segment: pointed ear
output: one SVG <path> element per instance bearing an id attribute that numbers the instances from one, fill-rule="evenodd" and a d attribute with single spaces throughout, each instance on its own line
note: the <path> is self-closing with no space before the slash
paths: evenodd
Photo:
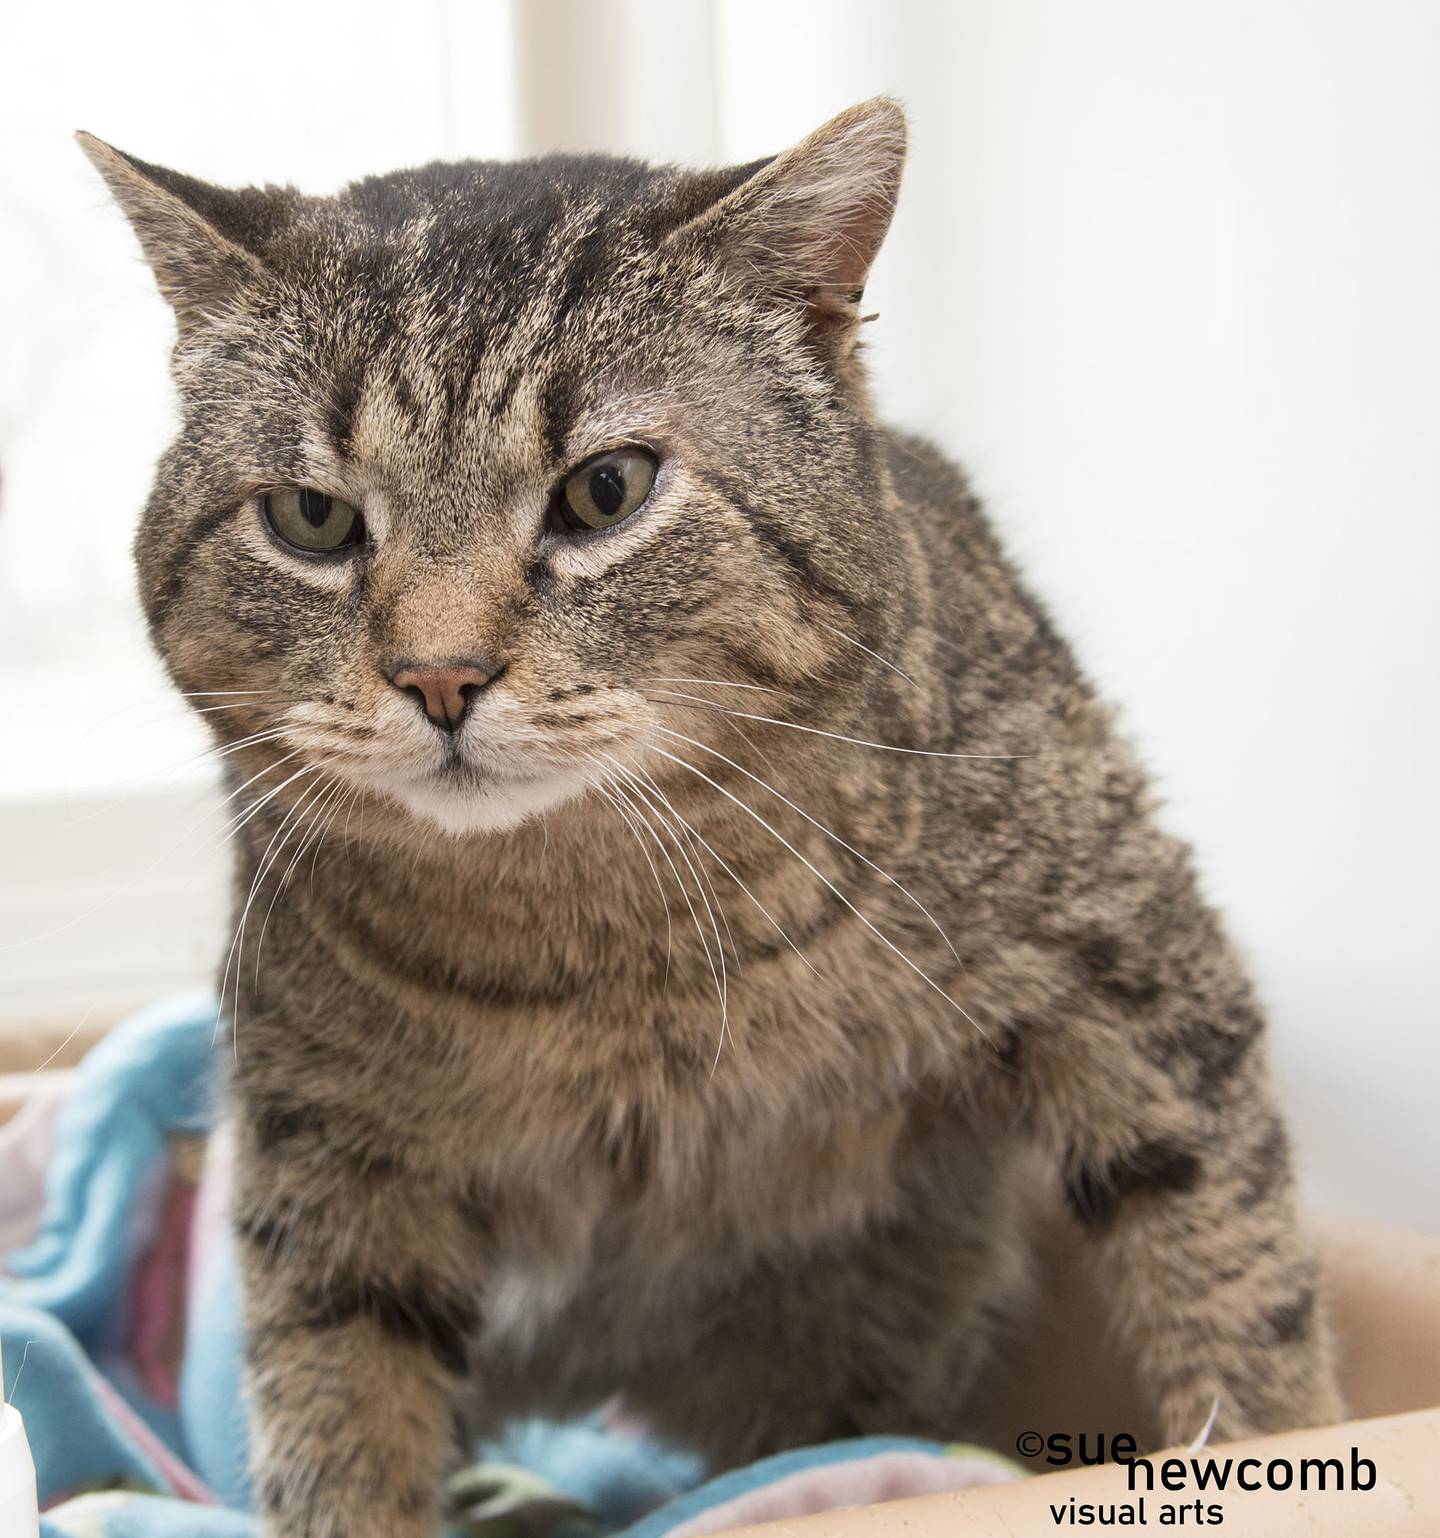
<path id="1" fill-rule="evenodd" d="M 224 312 L 238 291 L 264 281 L 265 269 L 259 258 L 226 230 L 255 231 L 255 200 L 275 202 L 270 190 L 233 192 L 131 157 L 82 130 L 75 135 L 81 148 L 100 173 L 134 229 L 160 289 L 173 308 L 181 332 L 200 326 Z"/>
<path id="2" fill-rule="evenodd" d="M 859 318 L 859 306 L 868 273 L 889 226 L 896 205 L 906 149 L 906 120 L 898 102 L 879 96 L 840 113 L 789 150 L 754 169 L 736 188 L 677 232 L 675 237 L 713 241 L 722 258 L 752 270 L 776 292 L 803 300 L 814 324 L 826 331 L 848 333 Z"/>

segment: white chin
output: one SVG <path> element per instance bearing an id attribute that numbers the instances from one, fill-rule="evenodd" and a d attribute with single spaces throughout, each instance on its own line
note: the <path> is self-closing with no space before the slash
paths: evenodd
<path id="1" fill-rule="evenodd" d="M 540 780 L 503 784 L 454 787 L 441 784 L 407 784 L 391 786 L 389 791 L 413 816 L 430 822 L 452 836 L 509 831 L 583 791 L 584 783 L 568 777 L 556 776 Z"/>

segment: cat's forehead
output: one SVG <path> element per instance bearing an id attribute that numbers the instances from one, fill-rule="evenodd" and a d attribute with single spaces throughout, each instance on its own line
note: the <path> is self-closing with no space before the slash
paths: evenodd
<path id="1" fill-rule="evenodd" d="M 315 201 L 274 254 L 293 282 L 313 360 L 349 375 L 341 393 L 359 394 L 365 385 L 387 388 L 399 410 L 462 416 L 478 408 L 498 418 L 534 378 L 567 372 L 576 387 L 595 369 L 623 370 L 634 365 L 625 348 L 684 283 L 664 244 L 665 225 L 672 223 L 682 176 L 624 161 L 563 159 L 517 164 L 480 162 L 432 167 L 361 182 L 336 198 Z"/>
<path id="2" fill-rule="evenodd" d="M 601 157 L 551 157 L 529 162 L 470 162 L 443 164 L 364 180 L 331 199 L 315 200 L 287 236 L 281 258 L 308 288 L 321 290 L 341 311 L 354 311 L 361 325 L 408 329 L 417 345 L 453 334 L 457 327 L 487 328 L 496 343 L 525 311 L 541 304 L 567 316 L 623 273 L 665 266 L 665 234 L 686 206 L 686 186 L 697 179 L 675 171 Z"/>
<path id="3" fill-rule="evenodd" d="M 683 316 L 684 270 L 667 250 L 665 237 L 691 201 L 714 195 L 688 174 L 612 160 L 559 158 L 528 163 L 442 165 L 361 182 L 336 198 L 314 201 L 273 256 L 291 280 L 304 324 L 258 341 L 260 369 L 267 345 L 281 345 L 295 385 L 286 401 L 306 417 L 305 431 L 359 460 L 450 478 L 482 464 L 487 474 L 525 474 L 616 438 L 664 431 L 683 393 L 684 357 L 697 349 Z"/>

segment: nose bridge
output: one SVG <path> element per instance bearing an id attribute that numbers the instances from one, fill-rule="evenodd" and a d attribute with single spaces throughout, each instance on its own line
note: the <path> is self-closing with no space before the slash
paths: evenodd
<path id="1" fill-rule="evenodd" d="M 496 658 L 502 653 L 514 606 L 514 583 L 501 560 L 481 558 L 475 550 L 447 551 L 443 556 L 398 548 L 376 560 L 370 590 L 370 632 L 382 670 L 406 661 L 414 665 L 442 664 L 450 659 L 476 657 Z"/>

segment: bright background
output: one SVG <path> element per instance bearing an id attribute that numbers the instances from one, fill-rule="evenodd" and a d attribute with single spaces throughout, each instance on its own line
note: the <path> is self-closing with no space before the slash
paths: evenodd
<path id="1" fill-rule="evenodd" d="M 1210 890 L 1229 910 L 1273 1007 L 1278 1064 L 1314 1199 L 1440 1231 L 1440 1028 L 1436 664 L 1440 644 L 1440 6 L 1420 0 L 885 0 L 432 0 L 427 4 L 251 0 L 242 8 L 137 0 L 128 5 L 7 6 L 0 31 L 0 1028 L 101 1021 L 145 996 L 207 975 L 223 930 L 224 856 L 203 824 L 210 784 L 194 730 L 169 700 L 137 627 L 126 546 L 171 414 L 164 368 L 170 327 L 127 229 L 67 135 L 81 125 L 133 152 L 220 181 L 292 181 L 311 191 L 426 158 L 596 147 L 699 162 L 745 159 L 783 147 L 843 105 L 884 89 L 911 109 L 914 149 L 897 223 L 872 285 L 871 359 L 888 416 L 931 434 L 971 468 L 1005 535 L 1156 766 L 1173 825 L 1198 842 Z"/>

